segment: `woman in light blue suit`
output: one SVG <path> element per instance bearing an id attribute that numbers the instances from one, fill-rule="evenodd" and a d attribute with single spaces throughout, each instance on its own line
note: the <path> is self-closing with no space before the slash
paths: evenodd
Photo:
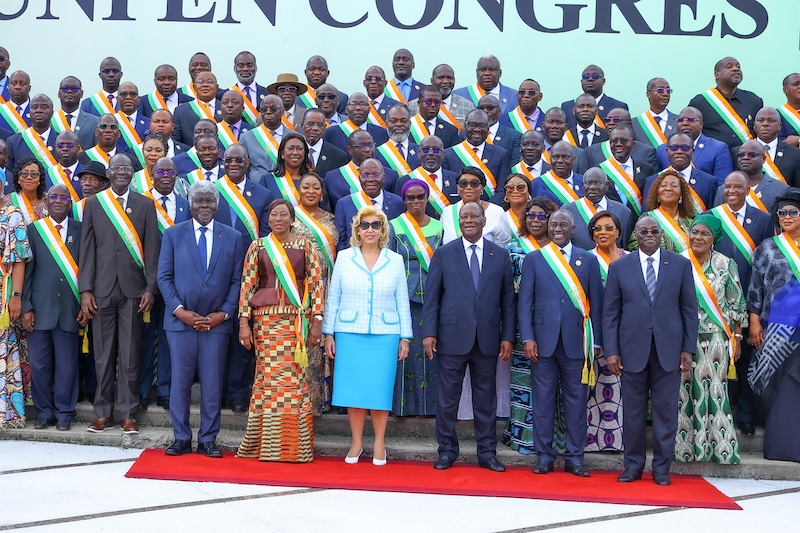
<path id="1" fill-rule="evenodd" d="M 384 436 L 392 401 L 397 361 L 407 358 L 411 337 L 413 339 L 408 291 L 403 260 L 401 256 L 387 248 L 390 234 L 388 219 L 382 210 L 369 206 L 361 209 L 353 219 L 351 243 L 352 247 L 339 252 L 328 292 L 323 325 L 325 350 L 328 357 L 335 359 L 332 405 L 347 406 L 352 436 L 351 447 L 344 461 L 349 464 L 357 463 L 363 450 L 362 439 L 367 410 L 371 411 L 374 434 L 373 465 L 380 466 L 387 464 Z"/>

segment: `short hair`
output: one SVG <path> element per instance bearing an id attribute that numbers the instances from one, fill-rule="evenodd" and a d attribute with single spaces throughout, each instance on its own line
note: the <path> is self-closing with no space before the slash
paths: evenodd
<path id="1" fill-rule="evenodd" d="M 440 95 L 441 98 L 441 92 L 440 88 L 434 85 L 425 85 L 419 90 L 419 94 L 432 93 L 436 93 Z"/>
<path id="2" fill-rule="evenodd" d="M 469 203 L 464 203 L 461 207 L 458 212 L 460 219 L 460 215 L 461 211 L 468 206 L 477 206 L 482 217 L 486 218 L 485 210 L 480 202 L 467 202 Z"/>
<path id="3" fill-rule="evenodd" d="M 379 248 L 385 248 L 389 242 L 390 232 L 389 222 L 385 213 L 380 209 L 374 206 L 365 206 L 359 210 L 352 220 L 351 230 L 350 245 L 354 247 L 362 245 L 362 240 L 358 232 L 359 226 L 363 218 L 370 216 L 375 216 L 382 222 L 381 235 L 378 242 Z"/>
<path id="4" fill-rule="evenodd" d="M 590 238 L 594 241 L 594 229 L 596 224 L 598 220 L 604 217 L 610 217 L 616 228 L 618 232 L 622 233 L 621 224 L 619 219 L 615 214 L 608 210 L 602 210 L 595 214 L 590 220 L 588 224 L 588 230 Z"/>
<path id="5" fill-rule="evenodd" d="M 310 113 L 316 113 L 323 114 L 324 117 L 324 112 L 320 109 L 316 107 L 312 107 L 305 110 L 302 117 L 302 123 L 305 123 L 306 119 L 306 116 Z"/>
<path id="6" fill-rule="evenodd" d="M 553 212 L 550 217 L 552 218 L 554 216 L 558 215 L 562 215 L 570 221 L 573 226 L 575 222 L 575 218 L 572 212 L 562 207 Z"/>
<path id="7" fill-rule="evenodd" d="M 279 198 L 272 201 L 267 208 L 266 213 L 267 216 L 276 208 L 281 205 L 286 205 L 289 211 L 292 221 L 294 221 L 296 217 L 294 207 L 291 202 L 283 198 Z"/>
<path id="8" fill-rule="evenodd" d="M 28 165 L 35 164 L 38 168 L 40 175 L 36 193 L 38 198 L 43 198 L 45 194 L 45 188 L 46 176 L 45 169 L 41 162 L 34 156 L 25 156 L 16 161 L 13 170 L 13 182 L 14 188 L 17 193 L 21 192 L 21 187 L 18 176 L 20 171 Z"/>
<path id="9" fill-rule="evenodd" d="M 782 82 L 783 89 L 784 87 L 785 89 L 789 82 L 789 79 L 791 76 L 800 75 L 800 74 L 796 73 L 791 73 L 784 78 Z"/>
<path id="10" fill-rule="evenodd" d="M 205 180 L 198 180 L 189 187 L 188 192 L 188 200 L 190 205 L 192 204 L 197 194 L 206 193 L 212 193 L 216 203 L 218 206 L 220 195 L 218 188 L 211 181 Z"/>

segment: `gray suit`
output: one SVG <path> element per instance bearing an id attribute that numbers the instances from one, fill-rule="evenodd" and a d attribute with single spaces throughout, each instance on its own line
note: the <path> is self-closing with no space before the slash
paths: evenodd
<path id="1" fill-rule="evenodd" d="M 622 203 L 612 200 L 606 197 L 607 209 L 619 218 L 622 230 L 617 241 L 618 248 L 625 248 L 629 238 L 633 230 L 634 222 L 631 210 Z M 573 245 L 583 249 L 590 250 L 597 245 L 590 237 L 587 224 L 579 212 L 574 202 L 573 202 L 562 207 L 574 214 L 575 222 L 575 229 L 571 241 Z"/>
<path id="2" fill-rule="evenodd" d="M 82 148 L 85 150 L 92 148 L 97 142 L 95 131 L 100 118 L 84 111 L 80 110 L 76 120 L 74 131 L 78 137 Z"/>
<path id="3" fill-rule="evenodd" d="M 786 184 L 765 175 L 755 189 L 755 192 L 769 212 L 771 211 L 777 197 L 789 188 Z M 718 187 L 714 202 L 715 207 L 724 203 L 722 187 Z"/>
<path id="4" fill-rule="evenodd" d="M 257 183 L 261 183 L 262 175 L 269 173 L 275 168 L 275 162 L 257 140 L 254 127 L 253 129 L 243 132 L 238 140 L 247 150 L 251 163 L 248 175 L 250 179 Z"/>
<path id="5" fill-rule="evenodd" d="M 644 144 L 653 146 L 650 140 L 636 118 L 632 117 L 632 126 L 634 133 L 635 140 Z M 678 131 L 676 122 L 678 115 L 667 110 L 668 115 L 666 127 L 663 131 L 667 139 L 672 135 Z"/>

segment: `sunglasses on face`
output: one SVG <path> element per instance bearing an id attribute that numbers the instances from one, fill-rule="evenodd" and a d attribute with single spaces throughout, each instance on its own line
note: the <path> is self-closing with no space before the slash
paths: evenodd
<path id="1" fill-rule="evenodd" d="M 377 230 L 381 229 L 383 224 L 382 221 L 376 221 L 370 222 L 362 221 L 358 224 L 360 229 L 365 231 L 369 229 Z"/>
<path id="2" fill-rule="evenodd" d="M 599 73 L 585 73 L 581 76 L 583 80 L 596 80 L 602 77 Z"/>
<path id="3" fill-rule="evenodd" d="M 369 83 L 372 82 L 380 83 L 384 81 L 384 78 L 381 76 L 365 76 L 364 81 Z"/>
<path id="4" fill-rule="evenodd" d="M 499 108 L 499 105 L 487 104 L 485 105 L 481 105 L 476 108 L 485 111 L 492 111 Z"/>
<path id="5" fill-rule="evenodd" d="M 18 173 L 18 178 L 23 179 L 39 179 L 41 175 L 41 173 L 37 171 L 22 171 Z"/>
<path id="6" fill-rule="evenodd" d="M 628 138 L 617 138 L 615 139 L 610 139 L 609 142 L 610 145 L 620 144 L 624 145 L 629 143 L 632 140 Z"/>
<path id="7" fill-rule="evenodd" d="M 233 162 L 235 162 L 239 164 L 243 164 L 245 162 L 245 158 L 241 157 L 227 157 L 223 160 L 225 164 L 229 164 Z"/>
<path id="8" fill-rule="evenodd" d="M 517 93 L 520 96 L 536 96 L 538 93 L 538 91 L 533 89 L 530 89 L 526 90 L 518 90 Z"/>
<path id="9" fill-rule="evenodd" d="M 675 144 L 673 145 L 668 145 L 668 149 L 672 152 L 682 151 L 683 152 L 687 152 L 691 150 L 693 146 L 681 144 L 683 145 L 680 145 Z"/>
<path id="10" fill-rule="evenodd" d="M 163 170 L 159 169 L 154 171 L 155 176 L 158 177 L 173 177 L 177 175 L 176 171 L 172 170 Z"/>
<path id="11" fill-rule="evenodd" d="M 604 124 L 605 123 L 610 123 L 617 124 L 623 121 L 623 119 L 619 117 L 607 117 L 603 119 Z"/>
<path id="12" fill-rule="evenodd" d="M 613 225 L 609 225 L 601 226 L 597 225 L 593 227 L 594 232 L 595 231 L 599 231 L 612 232 L 618 229 Z"/>
<path id="13" fill-rule="evenodd" d="M 477 180 L 459 180 L 457 183 L 458 187 L 465 188 L 478 188 L 482 187 L 481 181 Z"/>
<path id="14" fill-rule="evenodd" d="M 60 90 L 65 93 L 69 92 L 74 93 L 78 93 L 81 89 L 81 87 L 77 86 L 65 86 L 60 86 Z"/>
<path id="15" fill-rule="evenodd" d="M 75 143 L 67 142 L 60 142 L 55 145 L 59 149 L 72 149 L 76 146 Z"/>
<path id="16" fill-rule="evenodd" d="M 651 90 L 660 94 L 664 94 L 665 93 L 670 94 L 674 91 L 672 90 L 674 89 L 661 87 L 657 87 Z"/>
<path id="17" fill-rule="evenodd" d="M 131 91 L 128 91 L 124 92 L 119 92 L 118 94 L 118 98 L 122 99 L 123 98 L 127 98 L 129 97 L 134 98 L 139 96 L 137 92 Z"/>
<path id="18" fill-rule="evenodd" d="M 106 75 L 113 74 L 118 74 L 122 71 L 121 70 L 117 68 L 107 68 L 99 70 L 101 73 Z"/>
<path id="19" fill-rule="evenodd" d="M 505 185 L 505 191 L 508 192 L 522 192 L 527 190 L 527 185 L 524 183 L 519 183 L 517 184 L 509 184 Z"/>
<path id="20" fill-rule="evenodd" d="M 70 201 L 70 197 L 62 195 L 50 195 L 49 198 L 51 202 L 58 202 L 65 203 Z"/>
<path id="21" fill-rule="evenodd" d="M 279 93 L 288 92 L 295 93 L 297 92 L 297 88 L 293 86 L 280 86 L 276 88 Z"/>
<path id="22" fill-rule="evenodd" d="M 365 108 L 369 106 L 368 102 L 359 101 L 357 102 L 348 102 L 347 107 L 355 108 L 356 107 L 360 107 Z"/>
<path id="23" fill-rule="evenodd" d="M 738 152 L 736 157 L 741 158 L 748 157 L 752 159 L 755 158 L 764 156 L 760 153 L 752 151 L 747 151 L 749 152 Z"/>
<path id="24" fill-rule="evenodd" d="M 437 106 L 442 104 L 441 100 L 437 99 L 432 99 L 428 98 L 430 99 L 424 99 L 422 103 L 426 106 L 436 105 Z"/>
<path id="25" fill-rule="evenodd" d="M 797 209 L 778 209 L 777 214 L 778 218 L 783 218 L 788 216 L 793 219 L 797 219 L 800 215 L 800 211 Z"/>
<path id="26" fill-rule="evenodd" d="M 406 195 L 405 200 L 408 201 L 425 200 L 428 196 L 424 193 L 423 193 L 415 195 L 409 194 Z"/>
<path id="27" fill-rule="evenodd" d="M 117 165 L 109 167 L 109 169 L 112 173 L 123 172 L 124 172 L 128 173 L 133 172 L 133 167 L 129 165 Z"/>
<path id="28" fill-rule="evenodd" d="M 528 212 L 526 215 L 527 219 L 532 221 L 535 220 L 543 221 L 547 220 L 548 216 L 546 213 L 542 213 Z"/>
<path id="29" fill-rule="evenodd" d="M 662 230 L 659 228 L 649 230 L 645 229 L 638 230 L 636 231 L 639 235 L 644 236 L 650 235 L 657 236 L 661 234 Z"/>
<path id="30" fill-rule="evenodd" d="M 693 117 L 680 117 L 676 119 L 677 124 L 687 123 L 692 124 L 700 121 L 700 119 Z"/>
<path id="31" fill-rule="evenodd" d="M 338 95 L 330 94 L 318 94 L 317 97 L 320 101 L 323 101 L 327 99 L 332 101 L 336 99 Z"/>
<path id="32" fill-rule="evenodd" d="M 360 178 L 366 181 L 378 181 L 383 178 L 383 174 L 381 173 L 360 173 Z"/>
<path id="33" fill-rule="evenodd" d="M 435 154 L 439 154 L 443 151 L 441 148 L 435 147 L 422 147 L 421 149 L 420 147 L 420 152 L 424 154 L 428 154 L 432 153 Z"/>
<path id="34" fill-rule="evenodd" d="M 118 125 L 116 124 L 111 124 L 101 123 L 97 125 L 97 129 L 102 130 L 110 129 L 110 130 L 114 131 L 118 129 Z"/>

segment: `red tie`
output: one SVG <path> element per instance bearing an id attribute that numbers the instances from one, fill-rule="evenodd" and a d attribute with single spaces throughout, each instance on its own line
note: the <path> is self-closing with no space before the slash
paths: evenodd
<path id="1" fill-rule="evenodd" d="M 71 180 L 72 172 L 69 168 L 65 168 L 64 171 L 67 177 L 67 178 Z"/>
<path id="2" fill-rule="evenodd" d="M 431 179 L 435 181 L 437 177 L 435 173 L 431 173 L 430 176 Z"/>
<path id="3" fill-rule="evenodd" d="M 58 233 L 60 238 L 61 238 L 61 234 L 62 226 L 61 224 L 57 224 L 55 227 Z M 62 240 L 63 242 L 63 237 Z"/>
<path id="4" fill-rule="evenodd" d="M 112 108 L 114 107 L 114 101 L 113 103 L 114 98 L 113 94 L 109 94 L 107 97 L 108 100 Z"/>
<path id="5" fill-rule="evenodd" d="M 478 148 L 476 147 L 472 147 L 473 152 L 477 154 Z"/>

